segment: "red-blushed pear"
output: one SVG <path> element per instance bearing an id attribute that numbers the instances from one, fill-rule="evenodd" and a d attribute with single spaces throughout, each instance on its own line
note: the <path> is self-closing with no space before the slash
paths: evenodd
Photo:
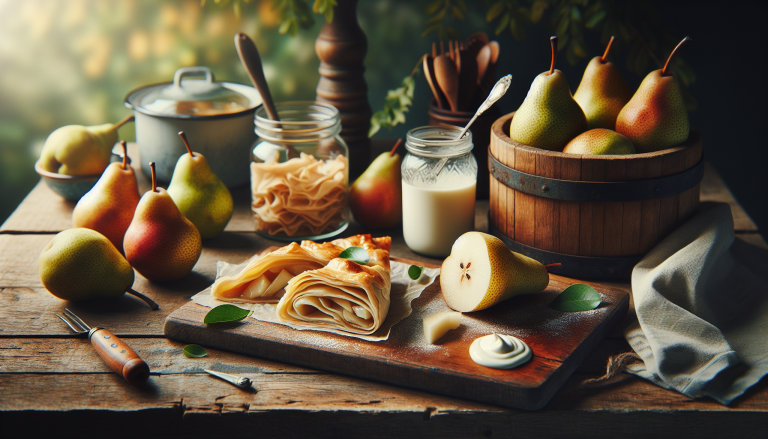
<path id="1" fill-rule="evenodd" d="M 402 194 L 401 171 L 401 158 L 395 152 L 403 140 L 398 140 L 393 149 L 378 156 L 353 184 L 350 189 L 349 196 L 350 207 L 356 220 L 367 229 L 378 229 L 394 227 L 402 221 Z"/>
<path id="2" fill-rule="evenodd" d="M 631 99 L 619 114 L 616 123 L 616 131 L 630 139 L 639 153 L 652 152 L 672 147 L 684 142 L 689 136 L 689 123 L 687 109 L 676 78 L 668 72 L 671 61 L 678 51 L 690 38 L 686 36 L 674 49 L 669 56 L 663 69 L 653 71 L 647 75 Z"/>
<path id="3" fill-rule="evenodd" d="M 552 60 L 550 70 L 540 74 L 535 78 L 523 103 L 514 115 L 510 124 L 510 138 L 525 145 L 548 150 L 561 151 L 569 141 L 587 129 L 587 121 L 583 111 L 579 105 L 574 99 L 564 75 L 559 70 L 555 70 L 557 47 L 557 37 L 551 37 Z"/>
<path id="4" fill-rule="evenodd" d="M 201 236 L 198 230 L 187 218 L 183 216 L 165 189 L 156 186 L 155 162 L 150 162 L 152 177 L 152 189 L 143 195 L 136 209 L 135 215 L 125 235 L 124 244 L 126 259 L 138 272 L 151 281 L 160 282 L 180 279 L 190 272 L 199 258 L 202 248 Z"/>
<path id="5" fill-rule="evenodd" d="M 122 163 L 111 163 L 97 182 L 95 186 L 80 199 L 74 209 L 72 218 L 74 227 L 88 228 L 96 231 L 107 237 L 119 251 L 123 253 L 123 241 L 125 233 L 133 219 L 135 211 L 140 199 L 136 177 L 133 168 L 127 164 L 128 155 L 125 141 L 121 141 L 124 154 Z"/>
<path id="6" fill-rule="evenodd" d="M 589 62 L 582 79 L 574 95 L 574 99 L 578 102 L 585 114 L 588 124 L 588 129 L 602 128 L 614 130 L 618 114 L 632 97 L 632 92 L 616 66 L 606 60 L 614 40 L 612 36 L 602 57 L 595 57 Z"/>

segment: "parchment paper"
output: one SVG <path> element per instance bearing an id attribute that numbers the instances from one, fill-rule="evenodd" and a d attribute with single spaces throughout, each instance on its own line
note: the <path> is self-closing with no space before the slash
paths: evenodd
<path id="1" fill-rule="evenodd" d="M 419 280 L 412 280 L 408 275 L 409 264 L 391 261 L 391 280 L 390 307 L 386 318 L 381 327 L 372 335 L 354 334 L 333 329 L 322 330 L 305 328 L 300 326 L 285 323 L 279 320 L 276 313 L 276 304 L 259 304 L 231 303 L 218 300 L 211 295 L 211 286 L 191 298 L 196 304 L 211 308 L 224 304 L 234 305 L 254 312 L 250 317 L 260 321 L 282 324 L 297 330 L 316 330 L 376 342 L 387 340 L 392 327 L 412 313 L 411 302 L 419 296 L 425 288 L 432 284 L 441 271 L 437 268 L 425 268 Z M 250 261 L 250 260 L 238 265 L 232 265 L 222 261 L 217 262 L 217 277 L 237 275 Z"/>

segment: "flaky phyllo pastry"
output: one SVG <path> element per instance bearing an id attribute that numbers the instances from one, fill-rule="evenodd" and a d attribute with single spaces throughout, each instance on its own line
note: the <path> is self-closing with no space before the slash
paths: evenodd
<path id="1" fill-rule="evenodd" d="M 391 242 L 391 237 L 375 238 L 371 239 L 370 235 L 358 235 L 351 238 L 333 241 L 333 243 L 345 247 L 355 246 L 364 248 L 369 253 L 369 262 L 365 266 L 343 258 L 334 259 L 324 268 L 307 271 L 291 279 L 282 298 L 276 308 L 278 318 L 285 323 L 315 329 L 333 329 L 352 333 L 369 335 L 374 333 L 384 321 L 388 312 L 390 303 L 390 266 L 389 253 Z"/>
<path id="2" fill-rule="evenodd" d="M 390 237 L 371 239 L 370 235 L 359 235 L 348 238 L 335 240 L 333 242 L 320 244 L 312 241 L 302 241 L 301 245 L 293 243 L 252 260 L 236 276 L 223 276 L 217 279 L 212 287 L 212 296 L 221 301 L 240 303 L 277 303 L 285 293 L 289 281 L 296 276 L 308 271 L 316 270 L 324 267 L 334 260 L 346 247 L 357 246 L 366 249 L 370 256 L 369 265 L 379 265 L 385 267 L 387 272 L 386 280 L 387 286 L 385 316 L 388 308 L 389 292 L 389 250 L 391 241 Z"/>

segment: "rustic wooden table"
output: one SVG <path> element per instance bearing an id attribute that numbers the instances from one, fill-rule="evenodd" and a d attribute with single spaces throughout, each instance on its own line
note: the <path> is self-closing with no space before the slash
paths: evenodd
<path id="1" fill-rule="evenodd" d="M 433 437 L 493 437 L 514 435 L 552 437 L 631 437 L 645 435 L 693 437 L 766 437 L 768 430 L 768 380 L 764 380 L 727 408 L 711 400 L 693 400 L 628 374 L 619 382 L 602 388 L 582 388 L 581 381 L 603 375 L 608 356 L 631 350 L 620 332 L 633 317 L 633 308 L 622 323 L 592 354 L 543 410 L 532 412 L 511 410 L 210 349 L 206 358 L 190 359 L 181 354 L 184 344 L 168 340 L 163 335 L 164 319 L 213 281 L 217 260 L 237 263 L 275 243 L 254 235 L 247 188 L 235 192 L 236 211 L 224 234 L 206 243 L 193 273 L 177 283 L 155 285 L 138 275 L 134 287 L 160 303 L 160 311 L 150 311 L 142 302 L 129 296 L 110 302 L 69 304 L 50 295 L 40 283 L 37 261 L 40 252 L 56 233 L 71 227 L 72 203 L 64 201 L 40 182 L 0 229 L 0 437 L 105 436 L 162 436 L 291 437 L 402 436 Z M 149 364 L 153 375 L 142 387 L 131 386 L 108 368 L 85 339 L 77 338 L 54 316 L 68 306 L 90 324 L 105 327 L 126 340 Z M 744 243 L 768 249 L 753 223 L 738 205 L 711 166 L 706 167 L 701 200 L 728 202 L 732 207 L 739 246 L 763 259 L 768 252 Z M 205 367 L 251 377 L 258 391 L 248 393 L 203 373 Z M 394 237 L 392 255 L 437 263 L 414 254 L 405 246 L 400 229 L 386 231 Z M 488 201 L 477 205 L 476 229 L 487 230 Z M 608 283 L 629 291 L 629 281 Z M 353 234 L 364 231 L 354 223 L 346 233 Z M 148 188 L 146 180 L 140 182 L 142 192 Z"/>

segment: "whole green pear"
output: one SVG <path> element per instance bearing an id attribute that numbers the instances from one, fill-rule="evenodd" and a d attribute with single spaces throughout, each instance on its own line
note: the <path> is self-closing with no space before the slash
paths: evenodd
<path id="1" fill-rule="evenodd" d="M 177 163 L 169 185 L 167 191 L 182 214 L 194 224 L 203 239 L 214 238 L 222 232 L 231 218 L 233 211 L 233 200 L 231 194 L 226 186 L 211 169 L 205 157 L 199 153 L 193 153 L 184 134 L 179 132 L 189 152 L 180 157 Z"/>
<path id="2" fill-rule="evenodd" d="M 588 129 L 601 128 L 615 130 L 617 115 L 632 97 L 632 92 L 616 66 L 612 63 L 607 61 L 607 56 L 614 39 L 612 36 L 604 55 L 600 57 L 595 57 L 589 62 L 579 86 L 574 94 L 574 98 L 584 111 L 588 124 Z"/>
<path id="3" fill-rule="evenodd" d="M 572 95 L 564 75 L 558 70 L 554 69 L 556 58 L 557 37 L 552 37 L 552 64 L 549 72 L 543 72 L 535 78 L 523 103 L 515 114 L 511 122 L 509 135 L 511 139 L 523 144 L 547 150 L 561 151 L 569 141 L 587 129 L 587 121 L 583 111 Z"/>
<path id="4" fill-rule="evenodd" d="M 131 287 L 134 281 L 134 271 L 128 262 L 105 236 L 93 230 L 82 228 L 74 228 L 58 233 L 43 250 L 39 258 L 39 270 L 42 283 L 51 294 L 62 299 L 73 301 L 102 297 L 119 297 Z"/>

